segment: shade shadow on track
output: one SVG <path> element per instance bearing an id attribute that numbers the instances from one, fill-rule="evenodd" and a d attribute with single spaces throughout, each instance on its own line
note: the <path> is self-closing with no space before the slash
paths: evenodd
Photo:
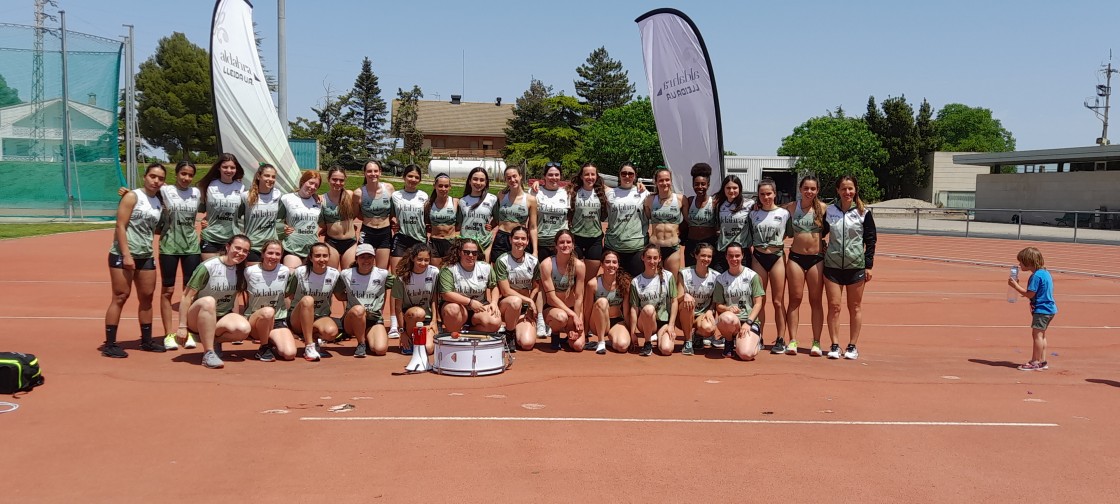
<path id="1" fill-rule="evenodd" d="M 1008 361 L 993 361 L 981 359 L 968 359 L 968 361 L 973 363 L 996 367 L 1003 367 L 1017 369 L 1020 364 L 1015 363 Z"/>
<path id="2" fill-rule="evenodd" d="M 1110 386 L 1120 388 L 1120 382 L 1114 380 L 1100 379 L 1091 378 L 1084 381 L 1091 383 L 1101 384 Z"/>

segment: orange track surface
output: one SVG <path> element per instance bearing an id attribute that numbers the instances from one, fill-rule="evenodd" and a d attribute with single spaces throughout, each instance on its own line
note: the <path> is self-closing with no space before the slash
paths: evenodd
<path id="1" fill-rule="evenodd" d="M 699 502 L 719 499 L 735 502 L 1116 502 L 1120 412 L 1120 284 L 1116 279 L 1055 273 L 1059 313 L 1049 331 L 1051 370 L 1027 373 L 1012 368 L 1030 357 L 1028 304 L 1005 303 L 1006 268 L 893 258 L 891 253 L 1010 264 L 1026 242 L 882 234 L 875 274 L 864 301 L 865 323 L 857 362 L 765 354 L 753 363 L 700 355 L 694 357 L 518 352 L 512 370 L 492 377 L 390 376 L 407 364 L 407 356 L 351 359 L 354 342 L 329 346 L 335 357 L 318 362 L 253 362 L 254 345 L 226 346 L 226 369 L 211 371 L 200 366 L 201 349 L 155 354 L 138 351 L 134 299 L 126 306 L 119 336 L 131 357 L 116 361 L 98 355 L 109 288 L 105 264 L 110 230 L 0 241 L 0 348 L 38 354 L 47 380 L 43 387 L 11 400 L 21 408 L 0 416 L 4 502 L 513 502 Z M 1039 243 L 1050 267 L 1116 273 L 1120 249 L 1101 246 Z M 758 420 L 768 423 L 669 423 L 592 421 L 588 419 Z M 370 417 L 483 417 L 554 418 L 550 421 L 374 419 Z M 848 424 L 842 422 L 991 422 L 1015 426 Z M 330 414 L 328 406 L 353 403 L 353 411 Z M 807 324 L 798 330 L 805 348 L 811 331 Z M 764 333 L 770 343 L 775 335 L 771 324 Z"/>

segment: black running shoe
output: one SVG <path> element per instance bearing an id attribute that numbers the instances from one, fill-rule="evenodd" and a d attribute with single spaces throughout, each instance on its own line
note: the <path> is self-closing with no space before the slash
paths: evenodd
<path id="1" fill-rule="evenodd" d="M 726 357 L 730 356 L 734 356 L 736 352 L 735 353 L 736 337 L 727 338 L 725 344 L 723 348 L 723 355 Z"/>
<path id="2" fill-rule="evenodd" d="M 783 354 L 786 350 L 786 346 L 785 342 L 783 338 L 778 338 L 772 346 L 770 350 L 771 354 Z"/>
<path id="3" fill-rule="evenodd" d="M 104 343 L 99 349 L 103 356 L 113 358 L 125 358 L 129 355 L 120 346 L 115 343 Z"/>
<path id="4" fill-rule="evenodd" d="M 149 340 L 147 341 L 143 341 L 140 346 L 141 350 L 148 352 L 161 353 L 166 352 L 166 348 L 161 342 L 157 342 L 153 340 Z"/>
<path id="5" fill-rule="evenodd" d="M 557 333 L 553 333 L 551 336 L 551 343 L 550 345 L 553 350 L 562 350 L 561 336 Z"/>
<path id="6" fill-rule="evenodd" d="M 508 331 L 508 330 L 504 333 L 504 337 L 506 344 L 508 353 L 515 353 L 517 350 L 517 346 L 516 333 L 513 331 Z"/>
<path id="7" fill-rule="evenodd" d="M 647 357 L 651 355 L 653 351 L 652 343 L 647 340 L 642 347 L 639 353 L 640 356 Z"/>
<path id="8" fill-rule="evenodd" d="M 271 345 L 261 345 L 255 355 L 256 359 L 262 362 L 271 362 L 275 361 L 275 357 L 272 351 Z"/>

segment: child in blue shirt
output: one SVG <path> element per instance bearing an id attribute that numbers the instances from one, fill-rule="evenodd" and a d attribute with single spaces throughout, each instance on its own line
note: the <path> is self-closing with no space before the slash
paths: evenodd
<path id="1" fill-rule="evenodd" d="M 1024 371 L 1039 371 L 1048 369 L 1048 364 L 1045 359 L 1047 347 L 1046 336 L 1046 331 L 1050 323 L 1057 312 L 1057 307 L 1053 297 L 1053 280 L 1050 274 L 1045 268 L 1044 259 L 1040 251 L 1034 247 L 1029 247 L 1020 251 L 1017 256 L 1021 270 L 1032 272 L 1025 289 L 1015 278 L 1009 278 L 1008 284 L 1023 296 L 1029 298 L 1032 315 L 1032 323 L 1033 351 L 1031 360 L 1017 368 Z"/>

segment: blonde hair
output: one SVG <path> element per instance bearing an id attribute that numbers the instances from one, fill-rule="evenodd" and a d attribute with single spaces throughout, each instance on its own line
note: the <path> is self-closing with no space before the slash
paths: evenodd
<path id="1" fill-rule="evenodd" d="M 1034 271 L 1045 269 L 1045 262 L 1042 253 L 1035 247 L 1027 247 L 1018 252 L 1017 257 L 1018 261 L 1027 269 Z"/>

